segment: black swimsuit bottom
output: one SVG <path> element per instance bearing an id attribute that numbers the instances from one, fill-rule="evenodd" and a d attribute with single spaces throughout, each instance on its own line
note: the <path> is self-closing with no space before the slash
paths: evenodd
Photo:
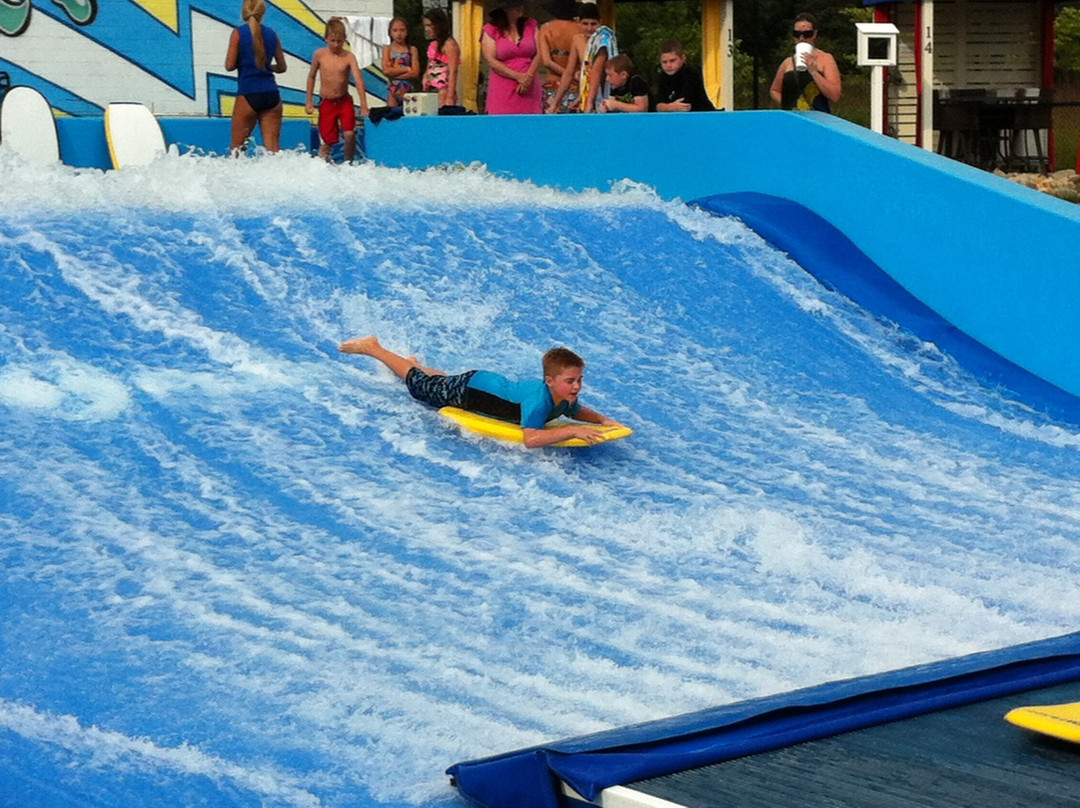
<path id="1" fill-rule="evenodd" d="M 272 91 L 270 92 L 248 93 L 243 96 L 253 110 L 257 113 L 273 109 L 281 102 L 280 91 Z"/>

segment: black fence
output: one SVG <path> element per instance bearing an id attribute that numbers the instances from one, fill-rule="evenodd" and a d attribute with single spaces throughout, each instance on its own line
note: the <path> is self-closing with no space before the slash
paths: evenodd
<path id="1" fill-rule="evenodd" d="M 996 130 L 980 144 L 978 136 L 973 136 L 971 143 L 945 149 L 948 155 L 988 170 L 998 169 L 1013 172 L 1045 173 L 1061 170 L 1076 170 L 1080 148 L 1080 73 L 1064 72 L 1058 74 L 1052 93 L 1038 114 L 1040 118 L 1045 112 L 1048 119 L 1031 122 L 1019 121 L 1021 125 L 1032 122 L 1044 146 L 1043 158 L 1039 159 L 1032 134 L 1014 136 L 1009 132 L 1016 127 L 1011 124 Z M 869 126 L 869 84 L 867 75 L 844 76 L 844 94 L 835 111 L 838 116 L 862 126 Z M 755 95 L 751 80 L 736 82 L 735 91 L 736 109 L 749 109 L 755 107 Z M 756 95 L 756 105 L 765 109 L 775 108 L 768 93 L 772 75 L 760 77 Z M 1009 138 L 1024 140 L 1022 148 Z M 1024 114 L 1034 112 L 1034 106 Z"/>

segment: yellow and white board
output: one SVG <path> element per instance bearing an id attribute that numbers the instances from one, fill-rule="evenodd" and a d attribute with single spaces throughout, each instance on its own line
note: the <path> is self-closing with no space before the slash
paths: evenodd
<path id="1" fill-rule="evenodd" d="M 520 443 L 524 443 L 524 433 L 521 427 L 515 424 L 453 407 L 445 407 L 438 410 L 441 415 L 455 422 L 466 430 L 481 435 L 506 441 Z M 582 424 L 596 430 L 600 436 L 598 443 L 607 442 L 624 438 L 633 434 L 633 430 L 624 426 L 606 426 Z M 550 444 L 559 447 L 582 447 L 592 445 L 578 437 Z M 568 425 L 575 422 L 557 420 L 548 423 L 545 428 L 550 429 Z"/>
<path id="2" fill-rule="evenodd" d="M 1015 725 L 1042 734 L 1080 744 L 1080 702 L 1058 705 L 1021 707 L 1012 710 L 1006 714 L 1005 720 Z"/>
<path id="3" fill-rule="evenodd" d="M 159 123 L 150 110 L 142 104 L 135 102 L 113 102 L 107 105 L 105 116 L 105 129 L 112 164 L 114 169 L 148 165 L 166 152 L 166 143 Z"/>
<path id="4" fill-rule="evenodd" d="M 60 160 L 58 132 L 54 115 L 46 98 L 35 89 L 25 86 L 15 86 L 6 91 L 0 101 L 0 146 L 17 154 L 27 161 L 39 165 L 54 163 Z"/>

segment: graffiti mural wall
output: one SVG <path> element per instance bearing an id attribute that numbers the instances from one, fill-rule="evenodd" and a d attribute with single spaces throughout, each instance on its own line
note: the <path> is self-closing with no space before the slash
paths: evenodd
<path id="1" fill-rule="evenodd" d="M 0 0 L 0 71 L 8 73 L 12 85 L 30 85 L 44 94 L 58 115 L 101 115 L 110 101 L 135 101 L 145 104 L 157 115 L 229 115 L 236 92 L 235 75 L 223 70 L 230 30 L 240 23 L 241 0 Z M 392 14 L 392 0 L 341 0 L 330 7 L 293 0 L 268 0 L 265 23 L 280 33 L 289 70 L 278 77 L 287 114 L 303 114 L 306 81 L 312 53 L 323 44 L 324 21 L 335 14 L 356 19 L 384 18 Z"/>

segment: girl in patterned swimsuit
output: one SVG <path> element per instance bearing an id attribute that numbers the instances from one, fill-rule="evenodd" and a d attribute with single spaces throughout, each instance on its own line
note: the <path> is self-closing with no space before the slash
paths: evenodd
<path id="1" fill-rule="evenodd" d="M 387 78 L 387 104 L 392 107 L 400 105 L 405 94 L 413 91 L 413 81 L 419 77 L 419 56 L 416 48 L 407 45 L 408 28 L 404 19 L 396 17 L 390 22 L 389 31 L 391 44 L 384 46 L 382 57 L 382 69 Z"/>
<path id="2" fill-rule="evenodd" d="M 435 91 L 439 92 L 439 107 L 457 105 L 457 76 L 461 58 L 460 47 L 454 38 L 450 36 L 450 25 L 448 15 L 440 8 L 433 8 L 424 13 L 425 36 L 431 40 L 427 53 L 428 61 L 427 68 L 423 80 L 423 88 L 425 92 Z"/>

